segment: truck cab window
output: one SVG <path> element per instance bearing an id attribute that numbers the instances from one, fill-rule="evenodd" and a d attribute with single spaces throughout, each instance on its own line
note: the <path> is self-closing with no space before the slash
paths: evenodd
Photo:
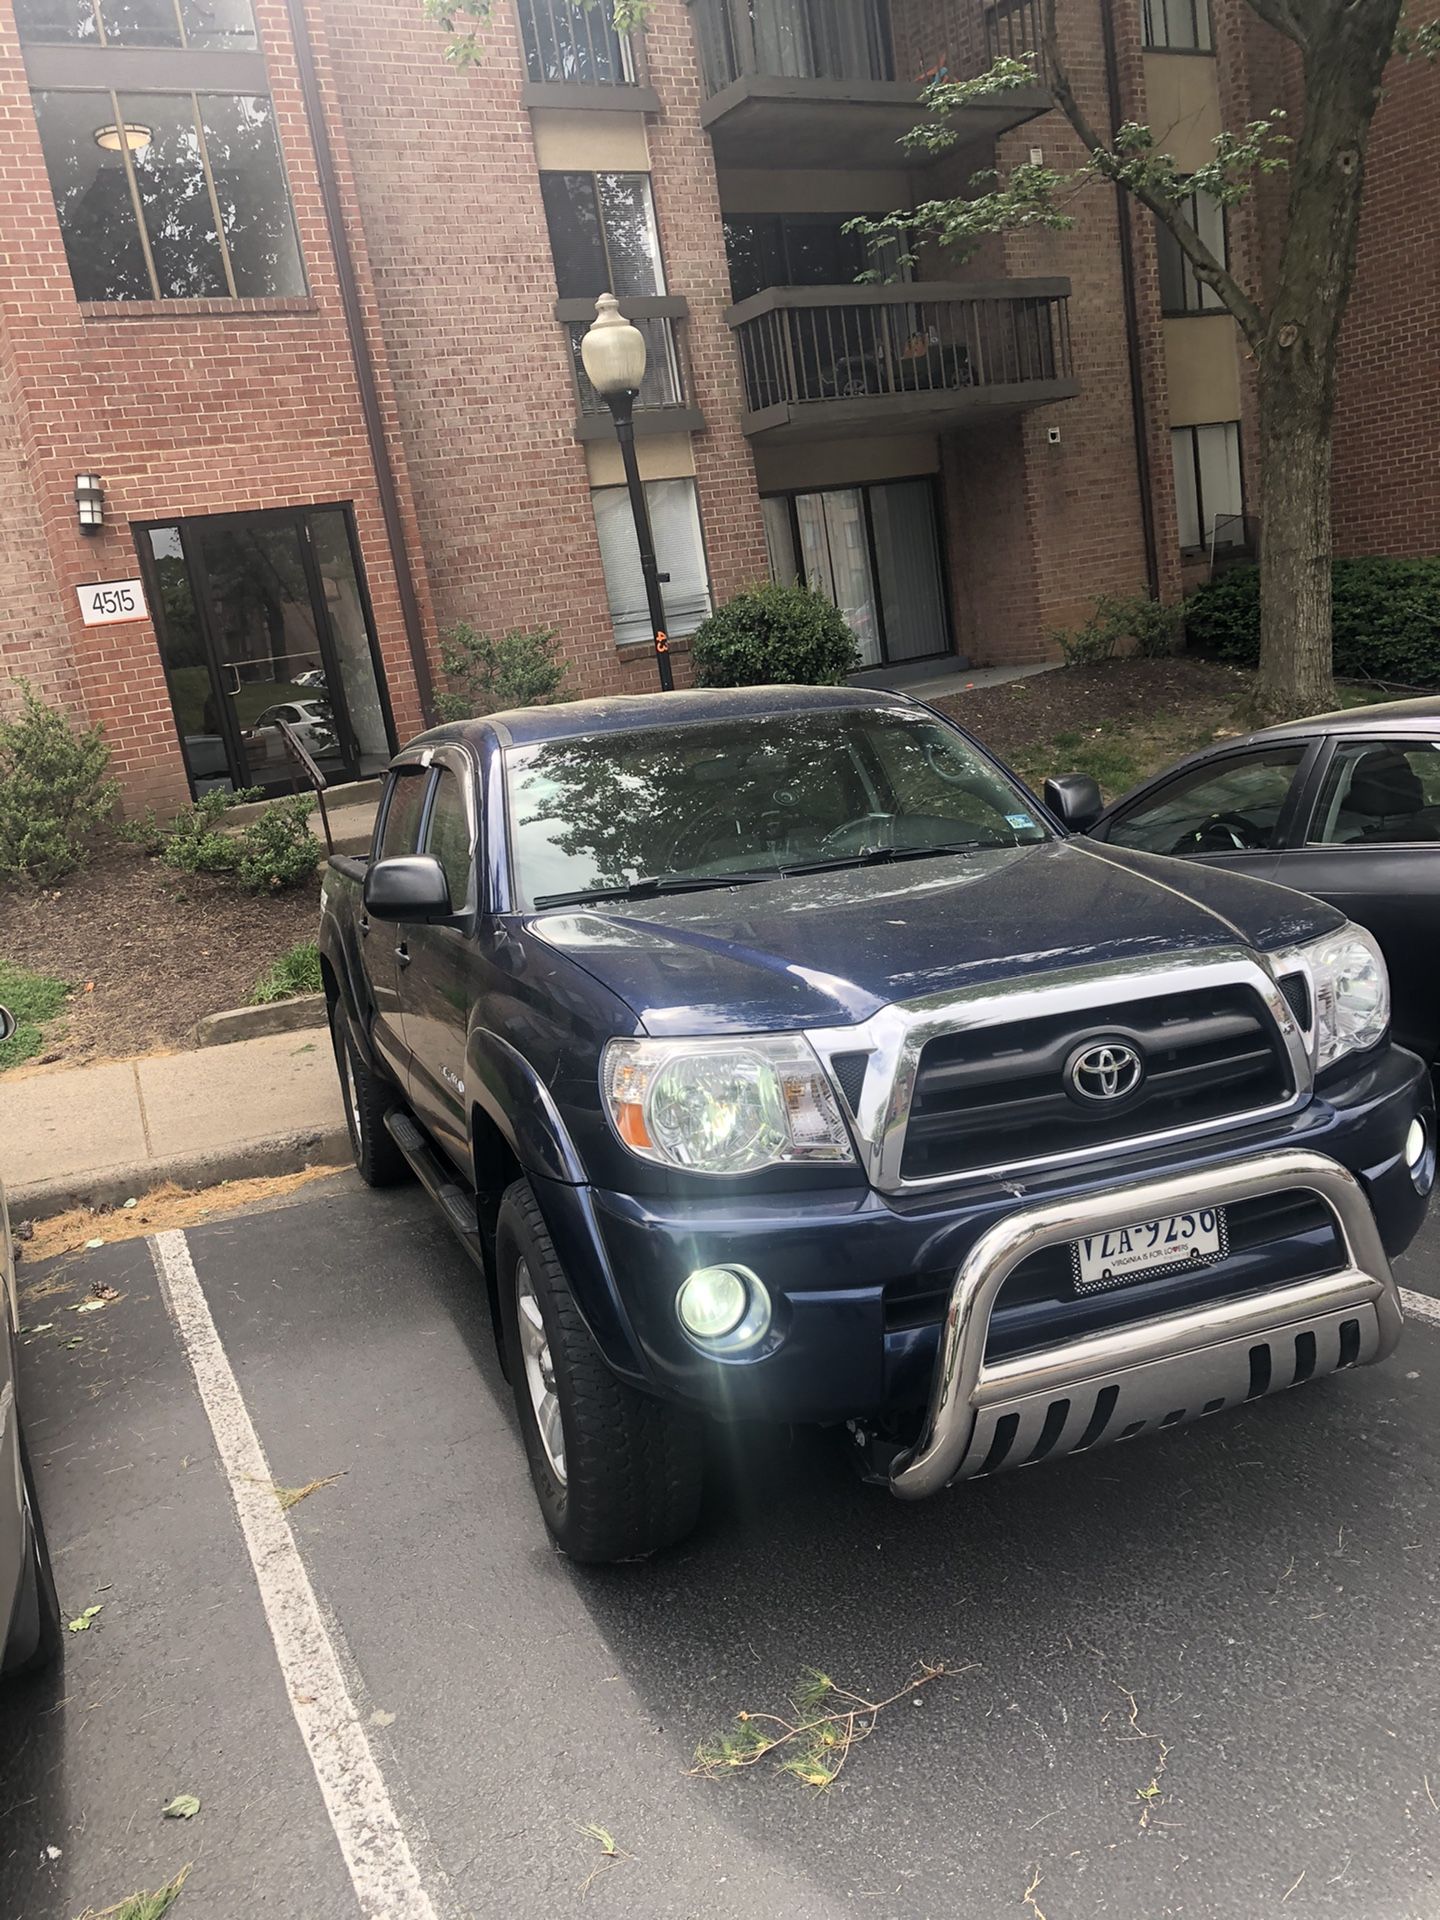
<path id="1" fill-rule="evenodd" d="M 413 854 L 418 850 L 420 827 L 429 780 L 428 768 L 401 768 L 392 777 L 378 853 L 380 859 Z"/>
<path id="2" fill-rule="evenodd" d="M 441 769 L 426 831 L 424 851 L 437 859 L 446 875 L 452 907 L 458 912 L 463 910 L 470 900 L 473 859 L 469 821 L 460 777 L 451 770 Z"/>

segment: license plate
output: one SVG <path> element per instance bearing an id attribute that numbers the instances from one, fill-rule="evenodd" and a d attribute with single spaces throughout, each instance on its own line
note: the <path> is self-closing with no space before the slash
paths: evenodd
<path id="1" fill-rule="evenodd" d="M 1228 1249 L 1224 1209 L 1203 1209 L 1113 1228 L 1071 1242 L 1075 1291 L 1089 1293 L 1123 1284 L 1137 1277 L 1213 1263 L 1224 1258 Z"/>

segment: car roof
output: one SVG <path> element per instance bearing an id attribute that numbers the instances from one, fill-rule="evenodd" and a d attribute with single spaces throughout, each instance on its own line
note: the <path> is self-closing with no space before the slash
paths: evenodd
<path id="1" fill-rule="evenodd" d="M 1248 741 L 1275 737 L 1358 731 L 1433 731 L 1440 723 L 1440 694 L 1352 707 L 1269 727 L 1245 737 Z"/>
<path id="2" fill-rule="evenodd" d="M 435 728 L 410 745 L 427 745 L 453 741 L 476 743 L 488 732 L 505 745 L 533 745 L 553 740 L 713 720 L 756 719 L 779 714 L 848 710 L 915 709 L 917 704 L 901 695 L 865 687 L 784 686 L 696 689 L 614 696 L 504 711 Z"/>

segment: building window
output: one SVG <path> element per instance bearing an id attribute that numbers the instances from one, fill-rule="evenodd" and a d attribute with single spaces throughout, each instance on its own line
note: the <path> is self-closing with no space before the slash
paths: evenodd
<path id="1" fill-rule="evenodd" d="M 694 479 L 647 481 L 645 489 L 660 571 L 670 577 L 661 588 L 670 636 L 691 635 L 711 611 L 712 601 Z M 622 646 L 651 641 L 651 627 L 629 496 L 624 487 L 594 489 L 592 496 L 616 644 Z"/>
<path id="2" fill-rule="evenodd" d="M 584 4 L 582 0 L 519 0 L 521 31 L 529 80 L 536 83 L 579 85 L 632 85 L 636 79 L 630 42 L 617 33 L 605 7 Z"/>
<path id="3" fill-rule="evenodd" d="M 1167 317 L 1224 310 L 1219 294 L 1199 280 L 1171 230 L 1156 220 L 1158 266 L 1162 311 Z M 1228 267 L 1226 224 L 1223 206 L 1208 194 L 1193 191 L 1176 205 L 1178 211 L 1221 265 Z"/>
<path id="4" fill-rule="evenodd" d="M 46 57 L 48 84 L 32 94 L 48 175 L 76 294 L 82 301 L 303 296 L 305 280 L 271 100 L 268 96 L 249 0 L 15 0 L 22 42 L 56 49 Z M 135 88 L 137 49 L 157 50 L 157 86 L 144 91 Z"/>
<path id="5" fill-rule="evenodd" d="M 595 298 L 607 291 L 619 296 L 663 296 L 666 291 L 649 176 L 643 173 L 596 173 L 542 172 L 540 178 L 560 298 Z"/>
<path id="6" fill-rule="evenodd" d="M 300 295 L 306 288 L 270 100 L 259 95 L 45 91 L 33 95 L 50 182 L 77 298 L 84 300 L 168 299 Z"/>
<path id="7" fill-rule="evenodd" d="M 1181 550 L 1195 552 L 1244 546 L 1246 539 L 1240 454 L 1240 431 L 1238 421 L 1172 428 L 1172 449 Z"/>
<path id="8" fill-rule="evenodd" d="M 1210 52 L 1212 48 L 1209 0 L 1142 0 L 1144 46 L 1164 50 Z"/>
<path id="9" fill-rule="evenodd" d="M 13 0 L 20 40 L 27 44 L 185 48 L 212 51 L 255 51 L 259 44 L 249 0 Z"/>

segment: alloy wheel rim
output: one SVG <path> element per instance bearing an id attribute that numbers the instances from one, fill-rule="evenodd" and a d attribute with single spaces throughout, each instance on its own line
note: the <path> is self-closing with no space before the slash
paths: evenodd
<path id="1" fill-rule="evenodd" d="M 536 1426 L 550 1468 L 561 1487 L 567 1484 L 564 1433 L 550 1347 L 540 1307 L 526 1261 L 522 1257 L 516 1268 L 517 1319 L 526 1381 Z"/>

